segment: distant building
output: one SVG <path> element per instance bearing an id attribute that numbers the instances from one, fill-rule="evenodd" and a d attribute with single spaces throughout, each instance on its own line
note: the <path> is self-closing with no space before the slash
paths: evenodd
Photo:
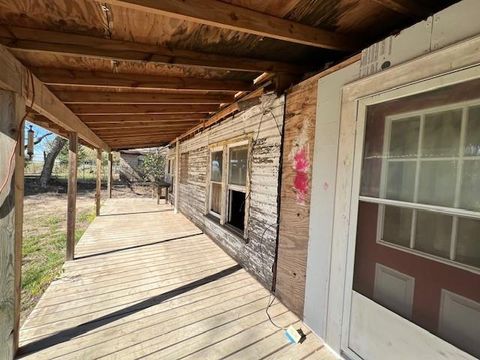
<path id="1" fill-rule="evenodd" d="M 144 181 L 143 163 L 145 155 L 159 151 L 159 148 L 150 148 L 148 149 L 120 150 L 119 155 L 120 153 L 119 168 L 120 180 L 130 182 L 139 182 Z"/>

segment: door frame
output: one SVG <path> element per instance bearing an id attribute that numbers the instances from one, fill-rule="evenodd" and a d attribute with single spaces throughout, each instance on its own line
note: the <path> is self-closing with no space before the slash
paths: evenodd
<path id="1" fill-rule="evenodd" d="M 361 161 L 363 144 L 366 107 L 373 104 L 407 96 L 466 81 L 480 77 L 480 36 L 477 36 L 368 77 L 346 85 L 343 89 L 340 129 L 340 141 L 338 159 L 334 222 L 329 297 L 327 313 L 327 327 L 326 340 L 333 349 L 353 359 L 361 359 L 348 346 L 353 277 L 353 271 L 360 177 Z"/>

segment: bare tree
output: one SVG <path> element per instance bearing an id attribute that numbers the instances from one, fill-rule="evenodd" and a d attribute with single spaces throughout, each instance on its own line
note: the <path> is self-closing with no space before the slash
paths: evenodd
<path id="1" fill-rule="evenodd" d="M 39 180 L 40 187 L 44 189 L 47 188 L 47 185 L 50 180 L 55 161 L 58 155 L 63 148 L 67 144 L 67 140 L 57 135 L 53 141 L 52 141 L 49 152 L 45 158 L 44 164 Z"/>

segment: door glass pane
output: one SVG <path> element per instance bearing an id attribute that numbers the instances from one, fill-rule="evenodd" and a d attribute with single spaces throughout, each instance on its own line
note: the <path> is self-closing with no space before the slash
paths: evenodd
<path id="1" fill-rule="evenodd" d="M 246 186 L 247 162 L 248 148 L 245 144 L 245 146 L 236 147 L 230 149 L 229 162 L 229 184 Z"/>
<path id="2" fill-rule="evenodd" d="M 223 152 L 221 151 L 211 152 L 211 179 L 212 181 L 221 182 L 222 180 L 222 176 L 223 156 Z"/>
<path id="3" fill-rule="evenodd" d="M 451 110 L 442 112 L 431 114 L 425 116 L 424 133 L 422 147 L 422 157 L 446 157 L 457 156 L 459 152 L 460 137 L 462 110 Z"/>
<path id="4" fill-rule="evenodd" d="M 463 179 L 461 189 L 460 204 L 460 208 L 475 211 L 480 211 L 480 160 L 465 160 L 463 164 Z"/>
<path id="5" fill-rule="evenodd" d="M 457 161 L 443 161 L 422 161 L 420 167 L 420 173 L 418 195 L 418 202 L 428 204 L 453 207 L 454 203 L 457 166 Z"/>
<path id="6" fill-rule="evenodd" d="M 406 247 L 410 247 L 411 228 L 412 222 L 412 218 L 413 210 L 405 208 L 390 206 L 385 206 L 383 236 L 382 240 L 399 245 Z"/>
<path id="7" fill-rule="evenodd" d="M 465 156 L 480 156 L 480 106 L 476 106 L 469 109 L 468 114 L 468 119 L 466 133 L 465 145 L 464 152 Z"/>
<path id="8" fill-rule="evenodd" d="M 416 162 L 412 161 L 388 161 L 387 175 L 386 198 L 396 200 L 413 202 L 414 197 L 415 174 L 416 170 Z"/>
<path id="9" fill-rule="evenodd" d="M 420 116 L 392 121 L 391 126 L 389 158 L 416 158 L 418 151 L 418 141 L 420 125 Z"/>
<path id="10" fill-rule="evenodd" d="M 216 214 L 220 214 L 221 212 L 221 196 L 222 188 L 221 184 L 213 183 L 211 183 L 211 201 L 210 210 Z"/>
<path id="11" fill-rule="evenodd" d="M 449 258 L 451 238 L 452 222 L 452 218 L 451 216 L 421 211 L 417 211 L 417 216 L 415 240 L 415 249 L 422 251 L 426 253 L 446 258 Z"/>
<path id="12" fill-rule="evenodd" d="M 480 268 L 480 221 L 471 219 L 459 218 L 458 223 L 458 230 L 456 252 L 455 260 L 466 264 Z"/>

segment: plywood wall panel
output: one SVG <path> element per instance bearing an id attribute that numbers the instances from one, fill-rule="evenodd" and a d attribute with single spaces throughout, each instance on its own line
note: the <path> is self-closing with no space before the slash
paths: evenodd
<path id="1" fill-rule="evenodd" d="M 295 87 L 287 93 L 286 102 L 285 131 L 283 154 L 280 220 L 276 284 L 276 293 L 279 299 L 301 318 L 303 314 L 306 274 L 307 252 L 308 248 L 311 182 L 311 176 L 315 130 L 315 122 L 317 95 L 317 86 L 315 81 Z"/>

